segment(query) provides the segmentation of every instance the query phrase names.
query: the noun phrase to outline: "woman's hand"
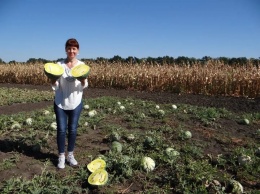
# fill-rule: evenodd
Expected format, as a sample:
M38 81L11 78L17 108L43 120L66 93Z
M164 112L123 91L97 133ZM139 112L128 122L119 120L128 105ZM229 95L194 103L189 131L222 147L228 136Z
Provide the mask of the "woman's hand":
M85 84L85 79L81 79L83 80L80 80L82 86L86 85Z
M51 79L51 83L52 85L56 85L56 81L58 80Z

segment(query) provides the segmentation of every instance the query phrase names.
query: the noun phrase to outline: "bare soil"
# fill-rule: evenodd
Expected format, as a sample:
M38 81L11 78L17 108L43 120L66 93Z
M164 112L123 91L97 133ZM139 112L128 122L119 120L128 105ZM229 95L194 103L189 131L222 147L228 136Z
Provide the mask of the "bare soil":
M237 113L249 113L258 112L260 109L260 99L249 99L240 97L209 96L186 94L180 94L164 92L157 92L131 91L111 89L88 88L84 92L83 97L87 99L105 96L113 96L125 98L129 97L153 101L157 103L173 103L178 104L180 103L208 107L225 108L230 111ZM0 138L0 162L13 155L13 152L18 150L21 154L20 159L20 165L14 168L0 172L0 182L13 176L18 177L18 176L31 178L35 175L40 174L43 167L42 162L49 158L53 164L53 170L56 170L55 166L57 161L56 146L54 141L53 144L53 149L51 153L38 152L31 152L32 148L27 146L16 145L16 142L13 142L7 139ZM238 145L245 145L251 141L254 136L255 129L260 126L259 124L253 125L239 125L233 121L223 119L219 121L222 127L218 133L226 134L227 130L229 131L229 135L234 137L230 143L230 141L216 142L216 140L210 137L214 135L214 129L206 129L198 123L194 123L194 138L207 142L209 146L207 152L217 154L225 151L225 147L234 147ZM108 149L103 140L103 136L101 131L97 129L89 132L78 137L77 142L77 158L81 164L85 164L91 160L80 154L87 149L91 155L91 153L97 151L97 150L102 153ZM45 101L37 103L16 104L0 107L0 114L5 114L9 115L21 112L25 112L44 108L53 104L53 101ZM46 91L51 89L49 85L40 86L36 85L6 84L0 84L0 87L10 87L32 89L42 90ZM131 184L131 188L127 189L130 194L136 192L143 187L140 183L136 182ZM254 182L243 182L242 184L247 188L260 188L260 183ZM118 188L118 190L127 188L130 184L128 185L122 185L122 188ZM68 171L63 171L64 177Z
M123 90L111 89L89 88L84 91L83 98L94 98L104 96L113 96L125 98L126 97L130 97L153 101L157 103L180 103L200 106L221 108L225 108L228 110L235 112L258 112L260 109L260 98L251 99L240 97L211 96L198 95L188 94L181 94L165 92L157 92L135 91ZM12 114L18 111L29 111L40 108L43 108L52 104L49 100L37 103L19 104L14 104L10 106L4 106L0 107L0 114ZM50 91L51 89L49 85L34 85L12 84L6 84L0 83L0 87L11 87L20 88L35 89L45 91Z

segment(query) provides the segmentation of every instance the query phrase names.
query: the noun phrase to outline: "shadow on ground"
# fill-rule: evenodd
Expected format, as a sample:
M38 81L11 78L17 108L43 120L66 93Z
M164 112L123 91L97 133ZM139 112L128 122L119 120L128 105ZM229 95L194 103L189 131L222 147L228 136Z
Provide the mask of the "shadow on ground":
M39 144L31 145L29 145L24 142L17 140L15 141L7 139L2 139L4 140L0 140L0 152L5 152L3 153L12 152L17 152L25 155L29 157L32 157L37 160L45 160L49 159L56 167L57 164L57 155L56 155L52 153L45 153L41 151L41 148Z

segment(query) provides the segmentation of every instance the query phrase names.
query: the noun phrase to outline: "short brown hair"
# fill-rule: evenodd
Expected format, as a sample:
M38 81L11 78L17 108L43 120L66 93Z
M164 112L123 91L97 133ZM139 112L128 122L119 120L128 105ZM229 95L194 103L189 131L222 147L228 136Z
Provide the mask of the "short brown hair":
M79 50L79 44L77 40L73 38L67 40L65 45L65 49L68 47L77 47Z

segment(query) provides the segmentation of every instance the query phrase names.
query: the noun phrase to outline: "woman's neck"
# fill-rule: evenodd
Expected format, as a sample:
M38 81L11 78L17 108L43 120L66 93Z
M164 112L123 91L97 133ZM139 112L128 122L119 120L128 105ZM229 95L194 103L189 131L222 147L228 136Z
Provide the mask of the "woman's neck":
M72 68L76 65L77 61L77 59L75 58L71 59L67 58L65 62L66 62L67 66L71 69Z
M73 59L67 58L66 57L66 62L68 63L71 62L69 63L74 63L78 60L75 58L71 58Z

